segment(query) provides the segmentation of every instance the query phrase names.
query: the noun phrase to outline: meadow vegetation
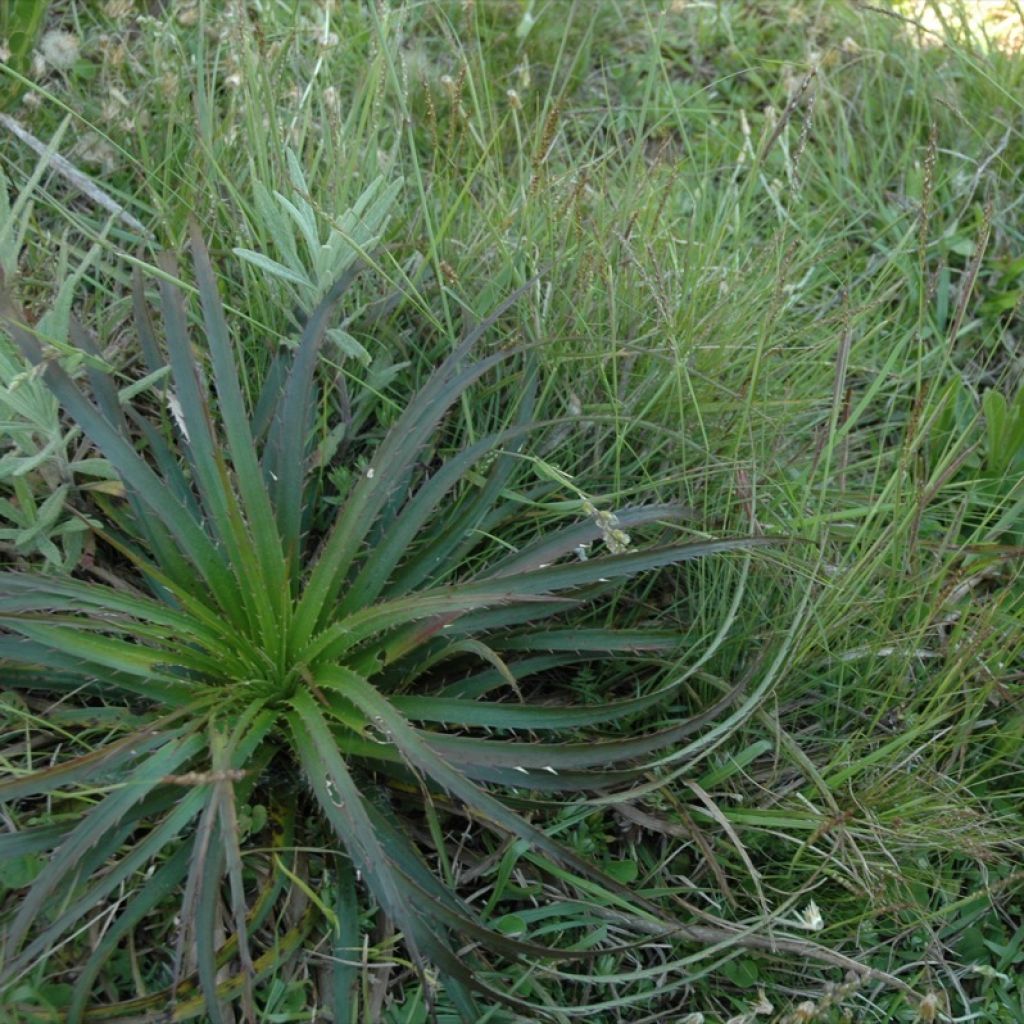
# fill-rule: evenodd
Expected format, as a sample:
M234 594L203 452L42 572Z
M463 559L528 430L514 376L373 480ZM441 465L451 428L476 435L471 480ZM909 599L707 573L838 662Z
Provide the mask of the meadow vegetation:
M742 1024L1024 1020L1024 314L1024 13L1018 6L840 0L494 0L145 3L60 1L4 6L0 192L0 906L4 927L0 1021L571 1021Z

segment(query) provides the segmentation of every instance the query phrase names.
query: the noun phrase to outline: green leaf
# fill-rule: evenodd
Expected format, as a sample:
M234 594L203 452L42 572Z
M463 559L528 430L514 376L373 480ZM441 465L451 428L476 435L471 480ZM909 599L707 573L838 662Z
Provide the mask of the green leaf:
M66 1024L81 1024L96 979L122 940L134 931L150 912L177 889L187 870L189 845L181 845L169 857L124 904L116 918L108 924L99 942L77 975L67 1013Z
M66 932L84 917L95 912L112 892L157 858L200 812L206 799L202 792L194 791L189 793L174 807L172 811L139 841L119 858L115 866L101 874L92 874L91 883L79 897L55 915L18 956L4 967L14 972L31 963L42 955Z
M4 853L3 858L0 862L0 888L11 889L20 889L29 885L38 875L42 869L44 862L36 853L12 853L5 843L0 848ZM40 848L47 849L45 842ZM50 840L50 835L46 835L46 840ZM7 839L4 835L1 839Z
M200 386L200 375L188 335L186 313L182 293L170 282L177 277L177 262L168 254L161 254L157 263L164 272L159 281L168 350L177 399L181 410L183 440L212 529L227 553L229 570L236 580L235 605L228 614L240 624L259 629L269 642L281 632L274 628L274 616L265 581L261 578L252 538L247 529L215 437L208 400ZM209 293L213 283L207 280L205 286L208 302L207 313L215 320L216 312L211 307L215 300Z
M220 417L226 433L230 452L261 572L258 585L278 599L273 612L276 622L284 621L289 595L288 569L275 523L274 513L257 456L231 347L230 337L217 290L213 269L197 226L193 221L191 228L192 248L207 337L214 369Z
M517 768L526 780L531 771L579 770L618 764L661 750L670 748L714 719L735 702L742 690L741 683L709 708L702 712L670 727L648 734L620 739L581 743L520 743L503 740L489 740L429 733L420 733L423 741L451 761ZM672 692L674 685L659 690L659 696Z
M66 878L74 873L75 866L89 849L137 803L143 799L168 774L173 772L200 749L201 741L195 734L179 739L173 739L161 746L125 777L124 782L87 814L56 851L21 903L7 933L8 955L17 952L51 892Z
M88 782L95 784L104 775L114 771L122 772L127 762L143 756L153 749L162 745L188 726L180 725L175 731L169 728L175 721L182 719L183 711L154 721L144 729L107 743L95 750L57 765L36 770L17 777L0 780L0 801L9 801L46 794L72 784ZM3 835L0 840L10 838Z
M628 860L624 861L619 861L605 862L604 869L606 873L620 883L627 884L634 882L638 876L638 867L635 860Z
M570 869L611 889L628 894L627 890L510 809L500 800L467 779L431 750L426 740L364 679L349 670L335 667L321 669L317 676L317 683L344 692L346 696L400 751L412 770L430 778L442 788L472 809L474 817L491 827L524 840L534 848Z
M366 473L355 486L341 510L313 570L295 614L291 639L294 647L304 647L316 629L322 627L354 558L396 485L405 475L417 457L420 448L445 413L469 385L511 353L503 353L481 360L466 370L460 370L460 365L479 339L518 298L528 285L507 298L482 324L470 330L457 348L438 368L414 398L378 448Z
M313 284L308 278L292 270L280 263L258 252L242 248L234 248L232 251L235 255L273 277L304 287L309 287Z
M270 479L270 488L281 537L288 557L297 560L301 533L303 506L306 496L306 475L309 444L309 430L312 422L314 374L323 339L334 308L361 268L357 266L348 269L332 286L307 320L283 386L283 394L270 425L264 457L264 467Z
M29 360L35 364L44 366L43 377L66 411L108 458L128 487L132 489L175 538L184 553L201 573L217 599L222 611L230 617L238 614L238 596L222 557L199 525L174 498L130 442L79 391L76 385L55 360L46 360L37 341L22 325L24 320L4 291L0 289L0 319Z
M369 818L360 792L338 752L325 719L307 692L300 692L293 700L295 712L290 718L296 749L307 778L320 806L357 867L367 880L383 909L405 933L413 961L417 964L423 962L416 939L421 930L416 910L407 900L387 854Z

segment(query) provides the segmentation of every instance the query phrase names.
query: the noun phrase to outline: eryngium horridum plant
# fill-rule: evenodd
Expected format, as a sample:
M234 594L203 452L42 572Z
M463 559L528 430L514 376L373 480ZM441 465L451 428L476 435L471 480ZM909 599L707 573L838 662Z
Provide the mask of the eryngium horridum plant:
M664 632L571 627L572 611L636 574L749 542L671 544L581 560L575 550L598 537L601 525L586 517L495 555L494 536L522 537L523 492L514 487L534 418L535 377L523 352L507 349L474 358L481 337L510 305L474 327L426 381L330 505L320 500L323 477L312 456L320 344L349 273L309 316L298 344L278 355L261 400L248 408L208 253L195 230L192 246L204 341L198 356L174 261L164 257L159 284L165 357L137 276L134 318L147 375L170 366L162 402L124 402L83 328L71 332L85 359L87 385L80 385L43 344L8 297L3 299L4 324L73 420L117 470L126 495L103 506L105 570L75 579L7 571L0 585L0 652L7 684L25 689L32 700L59 694L67 723L106 722L81 755L72 741L42 767L29 764L0 784L0 796L23 822L52 800L62 804L54 823L0 835L0 856L51 852L5 920L3 982L17 980L103 910L104 924L84 961L63 969L74 988L66 1020L225 1018L224 1005L239 998L246 1018L255 1019L256 982L314 943L333 961L334 1021L351 1021L361 899L369 900L399 929L411 963L432 983L438 976L464 1019L476 1021L479 1000L502 1001L535 1020L545 1011L487 981L469 947L521 961L590 954L503 935L443 877L445 830L458 820L522 843L562 886L585 880L591 891L626 891L544 831L532 807L552 807L553 796L622 787L640 776L651 757L701 726L718 708L629 739L544 742L537 737L619 720L672 698L680 684L662 677L619 700L588 707L525 701L533 680L562 666L676 646ZM165 977L164 989L111 1005L96 984L110 959L163 908L165 922L177 916L177 939L147 940L146 978ZM445 460L437 456L446 413L486 375L497 422ZM666 522L674 508L652 504L619 511L624 529ZM270 808L266 821L255 821L250 806Z

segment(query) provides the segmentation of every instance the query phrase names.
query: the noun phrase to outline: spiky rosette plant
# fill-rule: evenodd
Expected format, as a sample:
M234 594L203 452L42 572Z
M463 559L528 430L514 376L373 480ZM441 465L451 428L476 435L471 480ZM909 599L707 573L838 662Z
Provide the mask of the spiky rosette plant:
M116 896L117 903L87 958L66 975L74 987L66 1020L225 1018L221 1006L237 998L254 1020L254 984L308 944L318 927L335 957L334 1021L349 1021L360 900L373 901L399 931L412 964L440 975L462 1016L476 1021L478 998L503 1000L534 1018L543 1011L486 982L462 943L516 959L591 955L504 935L439 876L445 815L526 844L555 876L615 892L617 884L551 837L527 813L531 792L572 794L624 786L723 706L629 739L583 742L577 730L642 712L677 694L680 681L641 684L633 695L597 706L561 706L524 700L533 679L572 663L675 648L680 638L659 631L573 628L567 615L637 574L750 542L729 540L659 546L582 560L574 553L609 527L586 516L524 542L521 450L535 427L535 378L523 353L510 348L474 358L473 349L516 298L471 330L413 397L358 470L351 470L333 504L321 500L325 472L312 464L319 347L350 271L309 316L298 344L278 355L260 401L247 405L209 256L196 230L191 238L204 341L197 355L174 260L161 261L162 345L150 317L141 278L136 279L134 313L145 370L167 388L160 401L125 403L82 328L72 331L86 366L82 383L50 354L8 297L2 310L6 327L78 426L116 470L126 491L96 510L109 560L100 580L5 572L0 583L0 652L7 682L33 699L58 693L68 728L94 724L88 753L76 754L73 743L43 768L28 764L0 784L0 798L24 820L47 801L61 802L56 823L0 835L0 856L50 854L6 916L2 978L8 984L46 958ZM111 958L167 900L179 900L177 938L162 960L167 988L117 1005L103 1002L93 988ZM483 378L493 379L493 427L442 460L445 415ZM621 528L655 527L675 515L673 506L651 504L618 511ZM319 874L294 854L309 847L321 850ZM245 808L256 802L271 809L263 828ZM537 736L572 730L572 742L538 741ZM491 538L504 535L517 543L498 549Z

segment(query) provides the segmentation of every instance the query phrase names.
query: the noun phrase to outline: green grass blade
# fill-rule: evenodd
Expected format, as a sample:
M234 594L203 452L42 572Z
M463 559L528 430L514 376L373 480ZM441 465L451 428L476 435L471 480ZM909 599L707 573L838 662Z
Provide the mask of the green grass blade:
M568 555L572 554L581 546L586 547L601 538L601 529L590 519L557 530L518 551L509 555L496 564L492 576L502 576L530 572L551 564ZM683 513L683 507L675 503L622 508L615 513L622 528L631 528L663 522L677 521Z
M216 631L209 624L193 615L178 611L164 603L142 594L126 594L111 587L68 578L45 577L12 571L4 574L5 595L0 596L0 613L61 611L118 613L163 628L173 635L215 646L222 643L228 637L222 623Z
M0 863L10 863L16 858L32 854L51 851L62 842L73 825L68 824L29 827L0 835Z
M413 962L419 964L424 961L416 940L420 929L418 916L394 870L367 813L362 796L339 753L327 723L314 701L306 692L300 692L293 700L294 712L290 718L296 749L308 781L321 807L354 863L366 879L382 908L405 933Z
M446 411L475 380L514 353L505 352L483 359L466 370L460 370L460 364L488 329L533 285L531 281L512 294L484 321L470 330L455 351L446 359L412 400L376 452L365 477L358 482L340 512L309 580L295 616L292 641L294 647L303 647L333 609L333 603L354 558L397 482L403 480L409 468L418 456L418 451Z
M159 671L169 660L168 652L155 650L112 637L86 635L80 629L10 616L0 616L1 623L76 664L82 674L98 673L102 676L106 669L118 673L120 687L171 705L180 705L193 701L197 695L195 687L183 680ZM138 682L131 682L133 676Z
M477 582L457 588L462 594L497 583L518 594L533 595L562 591L632 575L711 555L779 544L777 539L761 537L740 538L699 541L594 558L587 561L533 568L527 572L522 565L508 565L483 577ZM529 555L529 563L533 563L537 555Z
M381 729L401 752L411 769L432 779L435 783L472 809L475 817L491 827L524 840L554 861L578 873L580 877L594 881L611 892L629 898L660 918L660 913L625 886L608 877L593 865L550 837L510 809L502 801L464 777L433 752L416 730L367 681L350 671L339 666L320 670L317 680L320 685L344 691L346 698Z
M0 781L0 802L47 794L69 785L88 782L95 784L102 776L115 770L122 771L125 763L144 755L178 733L167 730L173 723L187 713L187 708L179 712L154 721L144 729L129 734L85 754L49 768L38 769L24 775Z
M594 652L608 654L670 652L679 649L685 638L676 630L632 629L609 629L565 628L530 632L525 634L494 638L492 645L496 651L520 651L541 652L572 651L577 653Z
M359 959L361 952L359 925L359 909L356 887L355 873L348 858L342 855L335 858L335 894L334 911L340 925L332 940L332 958L330 988L330 1006L333 1017L333 1024L357 1024L353 1012L353 990L359 975Z
M742 692L742 686L737 686L704 711L673 726L651 733L619 740L594 741L585 743L524 743L488 740L421 732L420 737L444 757L485 765L502 766L541 771L552 769L588 769L600 766L611 766L665 749L702 728L733 704Z
M479 588L469 592L469 588L446 588L385 602L360 610L333 624L315 637L299 656L298 661L305 666L324 659L335 658L366 640L408 623L449 615L455 618L463 612L516 601L545 603L547 599L544 595L520 595L495 588L490 591Z
M460 564L462 555L478 542L478 530L486 530L487 517L500 514L497 502L513 474L523 464L515 456L521 448L526 432L547 424L533 421L536 399L537 375L532 364L526 371L514 424L501 443L516 441L497 455L484 483L473 497L461 502L441 528L426 538L421 551L404 564L384 592L390 597L419 586L436 575L443 567Z
M218 912L221 899L220 886L225 856L220 823L215 821L206 855L197 863L198 867L193 932L200 988L205 1000L205 1010L211 1024L225 1024L225 1016L217 979L218 970L217 939ZM219 811L219 801L211 797L209 806Z
M109 894L158 857L201 811L205 798L203 793L193 791L185 796L162 821L131 849L118 859L117 863L103 874L90 873L95 882L59 914L5 967L15 974L47 952L59 938L79 921L104 903Z
M479 613L481 609L491 608L488 628L497 630L551 613L552 607L536 606L534 602L545 597L554 604L557 593L580 588L714 554L779 543L771 538L741 538L711 541L702 541L592 559L588 561L550 566L527 572L493 574L472 583L420 592L413 597L383 603L350 616L321 633L302 656L307 664L318 658L335 657L364 640L387 629L434 617L427 625L407 632L391 644L386 658L374 651L363 660L367 665L375 661L378 667L402 655L454 623L462 611ZM475 595L480 602L476 609L471 606ZM488 590L496 584L509 589L503 592L496 588ZM374 615L379 609L382 614L378 620Z

